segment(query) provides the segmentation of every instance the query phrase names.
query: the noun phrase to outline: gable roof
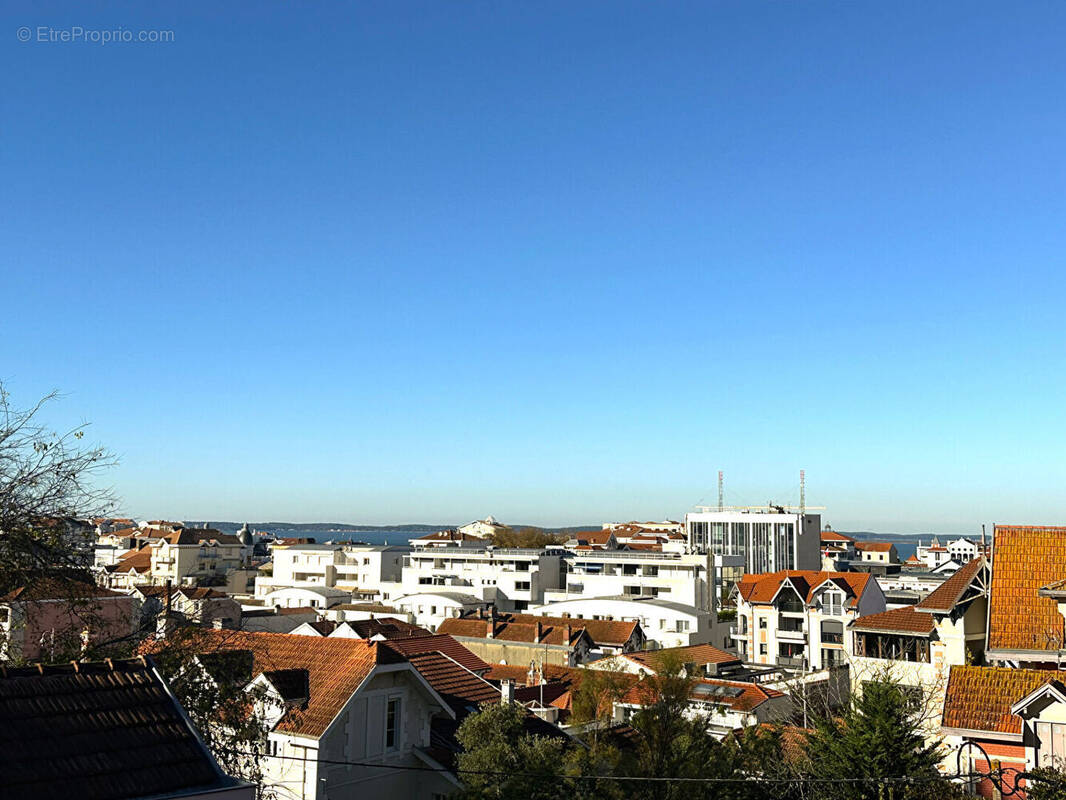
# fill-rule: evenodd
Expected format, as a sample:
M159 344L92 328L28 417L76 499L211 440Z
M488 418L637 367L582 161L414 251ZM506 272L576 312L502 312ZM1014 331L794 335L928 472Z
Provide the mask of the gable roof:
M736 585L736 590L742 599L751 604L768 604L772 602L780 588L787 579L808 605L813 601L815 591L827 581L831 581L844 590L848 598L845 604L850 607L856 607L871 578L868 573L797 570L781 570L773 573L747 574Z
M1064 621L1053 598L1039 596L1039 588L1066 578L1066 527L996 526L994 532L992 576L989 603L988 650L1056 651L1064 646Z
M375 642L355 639L306 637L277 633L198 629L189 632L191 645L204 653L238 650L251 651L253 660L253 674L291 670L307 670L309 696L305 707L288 709L275 728L280 731L313 737L321 736L349 699L377 665L400 663L404 658Z
M0 769L5 797L31 797L40 800L65 800L72 796L86 800L117 800L238 786L236 781L223 775L149 660L143 658L103 663L84 663L60 667L0 668Z
M197 529L183 528L177 531L170 532L156 538L171 545L198 545L202 544L237 545L241 544L240 540L236 535L224 534L217 530L211 529Z
M482 673L489 668L488 664L457 641L452 636L439 633L435 635L390 639L378 643L407 659L425 653L438 652L442 653L472 672Z
M932 614L917 612L914 606L907 606L857 618L849 624L849 628L854 631L927 636L932 634L936 627L936 622Z
M768 700L785 696L780 691L754 683L705 678L694 683L690 693L690 700L711 703L744 712L751 711ZM655 689L646 681L636 681L622 696L622 703L632 705L646 705L655 701Z
M741 659L736 655L707 644L702 644L681 647L667 648L659 650L634 652L623 654L625 658L646 666L657 671L665 658L672 656L677 658L683 663L694 663L698 665L713 664L721 665L741 663Z
M541 616L525 614L512 614L511 619L516 622L529 624L539 620L544 626L563 627L568 624L573 628L584 628L596 644L620 647L628 643L640 627L640 623L636 621L627 621L580 619L558 616Z
M981 575L986 563L982 556L972 560L958 570L954 574L918 603L914 606L918 611L949 613L961 599L966 591Z
M1012 706L1049 681L1061 680L1064 673L1060 671L967 666L951 666L945 697L941 727L1008 734L1020 736L1022 732L1022 719L1011 712Z
M378 635L382 636L387 639L395 639L409 637L417 637L432 636L431 632L421 627L393 617L378 617L370 619L345 621L347 625L357 633L359 637L366 639Z
M477 674L465 668L458 662L439 651L431 651L410 656L409 661L435 690L448 702L457 713L463 713L471 707L484 703L499 702L501 698L500 691Z
M146 573L151 571L151 564L152 550L146 547L135 550L128 550L121 556L114 566L114 572L124 573L134 569L137 573Z
M890 543L862 541L855 541L855 549L859 551L882 552L890 552L894 547L894 545Z
M832 530L822 530L820 534L820 541L824 543L833 543L837 544L844 543L853 543L857 540L853 538Z
M569 647L577 644L583 636L592 639L585 626L586 620L565 618L542 618L531 615L502 614L497 617L492 639L502 641L534 643L565 646ZM474 617L445 618L438 628L438 632L468 638L489 639L489 628L494 624L491 619ZM615 637L619 634L613 631L610 636Z

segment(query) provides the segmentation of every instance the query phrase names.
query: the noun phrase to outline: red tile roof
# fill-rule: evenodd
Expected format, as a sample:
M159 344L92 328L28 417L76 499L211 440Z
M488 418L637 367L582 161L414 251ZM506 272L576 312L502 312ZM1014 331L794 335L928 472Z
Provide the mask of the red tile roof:
M770 604L781 586L786 579L790 581L805 602L812 603L814 590L827 581L832 581L848 595L847 605L855 607L870 581L869 573L796 570L782 570L773 573L747 574L737 584L737 591L746 602L754 604Z
M853 621L849 626L851 630L928 636L935 630L936 622L932 614L916 611L914 606L907 606L861 617Z
M952 666L946 690L942 723L942 727L1021 735L1022 731L1021 718L1009 712L1012 705L1049 681L1062 679L1066 673L1059 671L967 666Z
M515 665L492 664L484 675L486 679L496 681L507 679L514 681L517 686L526 686L528 680L529 666ZM549 664L543 665L544 676L549 683L562 683L577 685L585 673L581 669Z
M738 711L750 711L768 700L785 696L780 691L753 683L712 679L702 679L694 685L690 699L709 702ZM636 682L622 697L622 703L641 706L652 704L656 700L654 686L646 680ZM699 693L699 686L718 687L728 689L741 689L740 694L734 696L726 695L707 695Z
M130 596L123 593L103 588L91 583L65 578L50 578L39 580L31 584L13 590L0 598L0 602L6 603L17 602L34 602L50 600L58 600L77 601L92 598L125 598Z
M1064 622L1054 599L1039 596L1038 592L1041 587L1066 578L1066 527L997 526L994 533L992 578L990 587L988 650L1056 651L1064 646Z
M881 552L888 552L895 546L889 543L877 542L856 541L855 544L855 548L860 551Z
M152 552L148 547L144 547L138 550L130 550L123 554L115 564L114 572L126 573L133 570L140 574L146 573L151 571L151 558Z
M434 689L453 705L463 706L473 704L500 702L501 696L499 690L480 677L449 657L438 651L416 654L408 658L410 662Z
M821 542L840 543L856 542L853 538L831 530L823 530L820 534L820 538Z
M539 620L545 627L549 626L563 628L568 624L574 629L584 628L596 644L618 647L622 647L632 639L640 627L639 622L635 621L623 621L580 619L556 616L539 616L524 614L513 614L508 617L515 622L527 624L535 624Z
M214 653L241 650L253 653L253 674L283 670L306 670L308 674L309 697L306 706L289 708L277 725L277 729L289 733L314 737L321 736L346 703L378 664L402 663L405 659L381 643L355 639L309 637L278 633L193 629L185 632L185 638L175 644L179 647L191 647L193 652ZM152 642L149 649L160 650L167 646L169 640Z
M606 545L615 534L615 531L608 529L599 530L581 531L570 533L569 537L570 542L574 540L592 545Z
M489 668L488 664L457 641L452 636L439 634L435 635L384 640L381 644L401 655L408 658L425 653L440 652L444 654L472 672L482 673Z
M555 626L541 622L539 640L537 634L537 623L517 623L508 621L506 616L502 615L497 621L492 639L503 641L548 644L572 646L581 638L585 630L581 624L583 620L574 620L570 622L569 637L565 625ZM445 619L438 628L438 632L468 638L489 639L488 630L491 620L472 617Z
M952 576L926 597L916 604L915 608L921 611L933 611L946 613L952 610L962 597L966 591L980 575L986 562L980 557L971 561L955 572Z
M720 649L708 644L701 644L683 647L667 648L661 650L632 652L625 654L626 658L657 670L665 658L677 658L682 664L689 663L694 663L698 665L713 664L732 664L741 662L739 656Z

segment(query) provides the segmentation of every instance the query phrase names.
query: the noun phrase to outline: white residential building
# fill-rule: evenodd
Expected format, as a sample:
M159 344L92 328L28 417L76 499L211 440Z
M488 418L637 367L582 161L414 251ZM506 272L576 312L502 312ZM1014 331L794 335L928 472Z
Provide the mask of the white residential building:
M741 658L750 663L819 670L845 662L847 657L845 631L847 624L858 617L885 611L884 595L875 579L866 572L783 571L746 576L736 585L737 619L732 635Z
M563 563L565 582L555 589L545 591L542 603L547 604L576 599L617 596L626 597L655 597L710 612L716 611L715 580L715 559L709 554L690 554L638 551L591 550L587 551L567 551Z
M482 549L466 548L430 548L412 551L404 557L400 586L387 586L390 597L381 599L402 606L396 599L396 591L402 597L429 592L455 593L493 604L501 611L521 611L544 602L545 592L560 588L562 557L558 551L521 548L487 548ZM425 620L416 618L418 624L428 624Z
M381 642L335 637L292 636L283 634L228 632L217 640L213 653L198 657L202 669L210 676L214 659L225 656L225 649L251 652L251 668L247 685L267 729L267 754L261 759L262 781L282 798L313 800L391 800L398 797L431 800L453 793L458 787L457 780L434 760L431 754L431 728L434 718L455 720L455 712L411 663Z
M343 590L350 595L357 590L360 595L377 596L382 583L397 582L400 578L404 556L412 551L408 546L337 544L276 544L272 546L272 574L258 576L255 580L255 595L263 598L278 589L317 587Z

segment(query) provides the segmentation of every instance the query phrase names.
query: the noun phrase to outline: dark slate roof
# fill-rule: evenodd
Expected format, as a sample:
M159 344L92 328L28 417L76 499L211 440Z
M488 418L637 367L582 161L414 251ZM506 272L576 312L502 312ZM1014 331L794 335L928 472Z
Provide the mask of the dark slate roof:
M238 785L222 774L149 660L132 660L49 667L0 668L0 796L41 800L119 800L152 796L177 797L197 791Z

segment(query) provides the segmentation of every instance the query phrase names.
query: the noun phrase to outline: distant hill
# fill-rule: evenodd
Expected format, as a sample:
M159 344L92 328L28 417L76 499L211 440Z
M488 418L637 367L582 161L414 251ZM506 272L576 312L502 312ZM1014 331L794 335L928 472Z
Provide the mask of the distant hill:
M335 522L317 523L271 522L249 522L250 527L256 530L263 530L275 532L284 531L311 531L349 533L378 531L383 532L401 531L406 532L431 532L459 527L456 523L427 524L419 523L388 525L365 525ZM205 524L224 533L235 533L244 523L227 521L185 520L186 524L192 527L199 527ZM516 530L527 527L538 528L549 533L568 533L602 528L600 524L563 527L544 527L532 525L517 524L509 526Z

